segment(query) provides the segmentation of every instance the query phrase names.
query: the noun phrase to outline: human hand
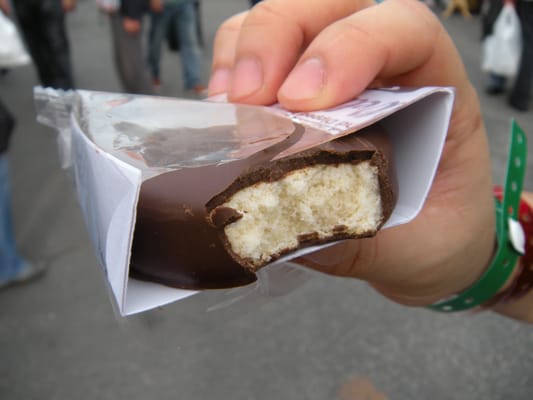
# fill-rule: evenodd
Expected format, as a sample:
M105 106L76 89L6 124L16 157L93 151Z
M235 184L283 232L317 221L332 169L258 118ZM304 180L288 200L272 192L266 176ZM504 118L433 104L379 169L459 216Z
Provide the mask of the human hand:
M0 10L6 15L11 15L11 8L8 0L0 0Z
M125 32L131 35L136 35L140 32L141 28L141 22L140 20L127 17L123 17L123 28Z
M62 7L64 12L66 13L70 12L74 10L76 6L76 0L62 0Z
M230 101L257 104L270 104L278 101L287 108L300 111L332 107L355 97L368 87L391 86L452 86L456 88L456 99L442 158L430 193L423 209L415 220L407 224L381 231L374 238L345 241L299 260L303 264L330 274L364 279L386 296L400 303L412 305L426 305L463 290L477 280L488 265L495 245L495 228L489 150L476 93L468 78L458 53L450 38L433 13L423 3L413 0L388 0L378 5L369 0L337 0L325 2L321 0L265 0L247 12L231 18L220 27L215 39L210 95L227 91Z
M163 4L162 0L150 0L150 10L153 12L157 13L161 13L163 10Z

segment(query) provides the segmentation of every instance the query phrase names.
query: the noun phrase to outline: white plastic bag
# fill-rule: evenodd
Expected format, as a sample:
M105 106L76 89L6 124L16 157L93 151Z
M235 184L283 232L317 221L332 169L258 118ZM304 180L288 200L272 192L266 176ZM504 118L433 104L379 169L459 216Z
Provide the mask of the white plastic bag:
M0 67L8 68L25 65L30 63L31 59L25 48L14 23L0 11Z
M96 0L97 5L100 10L107 12L116 12L120 7L120 0Z
M506 77L512 77L516 75L520 62L522 50L522 34L519 17L516 12L514 5L510 3L506 3L503 7L494 24L493 33L486 38L483 44L482 70Z

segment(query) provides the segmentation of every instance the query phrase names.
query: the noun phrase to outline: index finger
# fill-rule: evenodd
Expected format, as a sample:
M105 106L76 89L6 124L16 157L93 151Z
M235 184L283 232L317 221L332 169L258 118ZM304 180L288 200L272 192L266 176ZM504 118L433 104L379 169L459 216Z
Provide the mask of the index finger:
M221 26L215 39L215 48L213 62L213 75L217 75L218 71L228 68L232 69L229 96L231 101L261 104L275 103L278 89L309 43L322 29L333 22L367 6L374 4L371 0L341 0L335 1L313 0L265 0L252 8L247 14L231 20Z

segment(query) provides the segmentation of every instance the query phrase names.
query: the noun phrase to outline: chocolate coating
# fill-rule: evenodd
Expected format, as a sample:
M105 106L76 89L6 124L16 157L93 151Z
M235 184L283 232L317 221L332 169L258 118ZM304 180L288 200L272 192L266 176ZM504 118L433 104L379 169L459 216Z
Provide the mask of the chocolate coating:
M235 287L248 284L256 280L255 275L244 269L227 254L215 229L207 223L204 205L215 192L228 184L243 167L243 162L234 162L221 165L179 170L163 174L145 181L142 185L138 204L130 267L130 275L134 278L158 282L170 286L193 290Z

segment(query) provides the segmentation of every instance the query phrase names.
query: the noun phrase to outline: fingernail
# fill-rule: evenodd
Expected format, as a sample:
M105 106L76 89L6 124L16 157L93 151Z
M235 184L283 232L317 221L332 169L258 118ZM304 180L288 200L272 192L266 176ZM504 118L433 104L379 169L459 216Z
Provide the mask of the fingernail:
M213 95L226 92L228 89L231 73L229 68L218 68L212 73L208 86L208 91L209 95Z
M236 65L232 77L232 83L230 93L231 97L238 98L247 96L259 90L263 84L263 72L261 64L256 58L251 57L247 57L239 60Z
M284 97L297 100L300 99L310 99L318 96L321 92L325 85L326 77L326 71L322 61L318 58L314 57L306 60L306 61L296 66L285 81L280 90L280 94Z

